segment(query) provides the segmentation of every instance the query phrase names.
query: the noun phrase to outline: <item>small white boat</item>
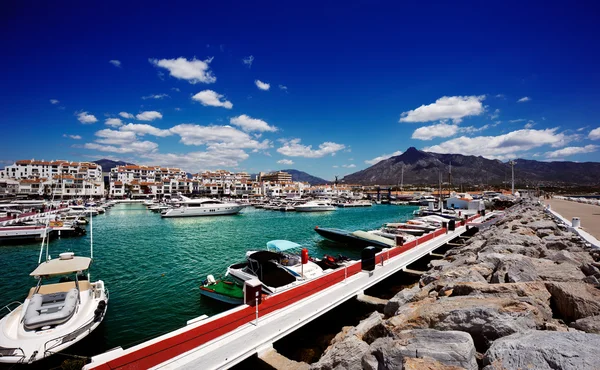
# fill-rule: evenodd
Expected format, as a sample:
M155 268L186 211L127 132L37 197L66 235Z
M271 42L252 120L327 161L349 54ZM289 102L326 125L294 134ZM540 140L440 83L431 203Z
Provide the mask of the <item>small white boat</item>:
M30 290L24 302L16 307L17 301L4 307L11 312L0 320L0 363L30 363L40 360L63 350L84 338L100 324L104 317L107 308L108 294L103 281L89 282L89 276L81 274L89 269L92 259L85 257L76 257L72 252L60 254L60 258L43 261L30 275L38 280L37 285ZM42 281L53 279L58 281L46 284Z
M311 201L304 204L295 206L294 209L298 212L315 212L332 211L336 210L336 208L328 202L320 201Z
M232 215L238 213L245 207L237 203L227 203L219 200L206 198L200 199L191 199L184 196L180 196L183 200L180 207L167 209L161 213L161 216L166 218L171 217L186 217L205 216L228 215Z

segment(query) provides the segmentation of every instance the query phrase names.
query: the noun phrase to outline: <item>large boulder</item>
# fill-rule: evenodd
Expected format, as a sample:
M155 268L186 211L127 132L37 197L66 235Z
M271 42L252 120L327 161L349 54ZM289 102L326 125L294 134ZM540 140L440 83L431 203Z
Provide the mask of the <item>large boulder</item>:
M353 335L349 335L343 340L335 343L322 355L318 362L311 364L310 369L315 370L352 369L362 369L361 361L363 356L369 352L369 345L355 336Z
M482 253L479 257L479 261L495 265L496 269L491 280L492 283L509 283L533 281L539 280L550 281L580 281L586 276L577 265L565 262L559 263L543 258L533 258L518 254Z
M387 317L392 316L395 314L399 307L407 303L419 293L421 289L418 285L413 286L415 287L404 289L395 295L395 296L388 300L388 302L384 308L384 313Z
M386 324L390 332L394 333L409 329L428 328L443 330L454 330L465 331L473 337L476 347L482 351L488 347L491 341L503 336L536 328L543 325L544 315L532 304L509 298L457 296L435 300L430 298L404 305L397 312L395 316L387 320Z
M567 321L573 321L590 316L600 315L600 290L586 283L580 282L554 282L545 284L552 297L552 301L554 306L560 315Z
M445 365L440 362L435 360L431 358L426 357L424 358L404 358L403 363L403 369L406 370L464 370L464 368L462 367L450 365Z
M590 316L585 318L579 319L571 323L570 326L575 329L583 331L589 333L600 334L600 315L595 316Z
M550 220L540 220L530 223L529 222L526 226L531 229L534 230L546 229L555 230L557 229L557 226L555 222Z
M527 247L536 247L542 245L542 239L535 235L525 235L512 233L512 232L505 231L492 236L491 235L486 244L486 246L501 245L519 245Z
M518 333L496 340L485 354L484 360L485 370L519 370L526 369L549 370L561 369L566 370L597 369L600 363L600 357L598 353L600 346L600 335L574 332L532 331L525 333Z
M379 337L385 335L385 332L382 332L383 328L383 315L375 311L370 316L363 320L355 327L348 326L343 328L331 341L329 349L336 343L344 340L350 336L353 336L368 343L370 343Z
M551 296L546 287L544 282L538 281L534 282L511 283L497 284L492 284L474 283L468 282L455 284L453 288L451 296L477 296L488 297L511 298L530 303L538 308L544 319L550 320L553 315L550 305L550 300Z
M367 369L375 369L379 370L390 369L401 369L407 358L418 358L422 357L431 358L444 365L455 366L472 370L478 369L475 355L476 351L471 337L466 333L458 331L442 331L426 329L422 330L408 330L395 333L394 337L379 338L370 345L369 352L363 359L363 367Z

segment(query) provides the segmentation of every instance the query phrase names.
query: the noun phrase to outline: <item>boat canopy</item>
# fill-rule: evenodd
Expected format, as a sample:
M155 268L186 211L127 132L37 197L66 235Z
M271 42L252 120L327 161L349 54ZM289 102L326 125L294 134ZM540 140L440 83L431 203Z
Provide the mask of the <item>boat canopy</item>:
M69 259L52 259L46 262L41 263L34 271L30 273L30 276L37 276L60 275L87 270L91 264L92 258L75 256Z
M301 245L287 240L273 240L268 242L267 243L267 248L269 249L273 249L277 251L284 251L290 249L301 247Z

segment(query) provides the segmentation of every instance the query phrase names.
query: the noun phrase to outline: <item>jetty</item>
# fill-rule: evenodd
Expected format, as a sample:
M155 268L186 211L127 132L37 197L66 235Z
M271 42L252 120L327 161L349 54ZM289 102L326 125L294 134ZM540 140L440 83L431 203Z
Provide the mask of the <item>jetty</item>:
M393 274L406 269L414 262L463 236L472 234L476 229L467 225L468 222L482 222L495 216L494 212L484 216L477 215L458 223L455 230L439 229L410 242L383 251L375 255L375 260L365 265L360 261L354 261L340 268L327 272L321 277L285 291L268 296L263 301L243 305L209 318L204 316L189 321L187 326L127 349L118 348L93 357L84 369L133 369L146 368L226 369L255 354L280 363L286 362L273 353L273 343L346 301L360 296L364 299L364 291Z

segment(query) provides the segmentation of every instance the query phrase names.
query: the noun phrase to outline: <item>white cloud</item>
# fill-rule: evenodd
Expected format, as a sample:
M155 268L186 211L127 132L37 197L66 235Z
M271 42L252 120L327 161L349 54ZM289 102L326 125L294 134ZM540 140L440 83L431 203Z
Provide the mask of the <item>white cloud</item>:
M287 91L288 89L288 87L284 85L280 85L282 84L278 85L279 89L282 90Z
M480 96L454 96L450 97L446 96L440 98L434 103L427 105L423 105L413 110L408 111L401 114L400 122L426 122L445 119L452 119L454 123L460 123L464 117L479 115L485 111L482 101L485 99L485 95Z
M201 151L186 153L160 153L156 152L143 154L142 157L148 160L147 164L152 165L157 165L168 167L176 167L184 169L190 172L196 172L211 168L236 167L242 161L246 160L249 156L247 153L240 149L214 149L210 148L205 151Z
M121 62L118 60L110 60L109 63L116 67L121 67Z
M436 137L449 137L455 135L459 131L459 127L457 125L442 123L434 125L421 127L415 130L412 135L411 139L426 140L430 140Z
M318 158L331 154L333 156L336 152L345 148L345 145L332 142L325 142L319 145L319 149L313 150L311 145L307 146L300 144L300 139L294 139L290 140L282 140L283 146L277 149L277 152L287 156L295 157Z
M118 118L109 118L105 120L105 124L109 126L116 127L122 126L123 124L123 122ZM133 115L131 115L132 117L133 119Z
M554 147L561 147L574 138L561 133L556 133L557 128L541 130L524 129L497 136L460 137L423 149L426 151L438 153L459 153L465 155L480 155L488 158L497 159L507 159L517 157L516 153L525 151L545 145L550 145Z
M342 165L343 168L354 168L357 166L354 164L349 164L345 165Z
M396 151L390 154L384 154L378 157L374 158L370 160L365 160L364 162L368 164L373 165L381 161L392 157L400 155L404 152L400 151Z
M525 129L529 129L533 128L536 124L534 121L529 121L524 127Z
M257 87L261 90L262 90L266 91L270 89L270 84L268 83L263 82L259 80L255 80L255 83Z
M160 129L156 127L146 124L136 124L130 123L126 125L119 128L122 131L133 132L137 135L144 136L142 135L148 134L160 137L164 137L172 135L171 131L169 130Z
M515 123L527 121L524 119L512 119L514 120L509 120L510 123Z
M546 158L559 158L579 154L594 152L600 147L592 144L581 147L566 147L559 150L547 152L545 154Z
M137 120L144 121L152 121L156 119L161 119L163 118L162 114L156 111L145 111L136 115Z
M177 92L180 92L180 89L175 87L174 87L170 89Z
M98 121L97 119L94 115L90 114L87 113L89 112L81 112L77 114L78 120L83 124L90 124L94 123Z
M63 137L67 137L75 140L79 140L83 138L79 135L71 135L63 134Z
M175 107L174 110L176 111L180 111L183 110L179 107Z
M203 61L194 59L188 61L186 58L181 57L176 59L163 59L159 60L155 59L149 59L149 62L155 66L167 69L172 77L185 80L192 84L201 83L212 83L216 82L216 78L210 69L209 65L213 58L209 58Z
M498 125L500 123L498 122L494 124L487 124L478 128L477 128L473 126L464 127L460 127L458 131L462 133L474 133L486 130L487 129L490 127L494 127Z
M181 136L181 142L186 145L206 145L210 148L229 148L244 149L263 150L272 147L271 141L267 140L260 142L252 138L249 134L230 126L203 126L192 124L180 124L170 129L171 132Z
M95 135L100 138L95 141L100 144L121 145L127 145L137 140L134 132L130 132L108 129L104 129L96 132Z
M252 55L249 56L242 59L243 64L248 65L248 68L251 68L252 64L253 64L254 58Z
M145 141L139 142L135 141L130 143L125 146L102 145L97 143L86 143L83 147L87 149L91 149L105 152L124 153L146 153L155 151L158 147L158 144L149 141Z
M50 99L50 101L49 99L50 103L54 105L60 103L60 101L56 99Z
M198 101L204 106L223 107L227 109L232 109L233 105L230 101L226 100L220 100L225 96L219 94L212 90L205 90L198 93L192 97L192 99Z
M277 163L282 164L288 165L292 165L295 163L291 160L287 159L281 159L283 160L278 160Z
M124 118L128 119L132 119L136 117L133 114L125 112L120 112L119 115Z
M592 130L591 130L588 136L589 139L594 140L600 140L600 127L597 128Z
M516 102L522 103L523 102L527 102L531 100L531 98L530 98L526 96L521 98Z
M497 98L505 98L505 95L503 94L498 94L494 96Z
M490 113L490 119L493 120L497 119L499 117L500 113L500 109L496 109L491 115Z
M266 131L273 132L277 131L277 128L273 126L269 126L268 123L260 119L256 119L248 116L244 114L237 117L230 118L230 123L241 128L245 131L249 132L250 131L259 131L263 132Z
M152 94L147 96L143 96L142 98L143 100L152 99L159 99L168 98L169 96L170 95L166 94L162 93L164 94Z

